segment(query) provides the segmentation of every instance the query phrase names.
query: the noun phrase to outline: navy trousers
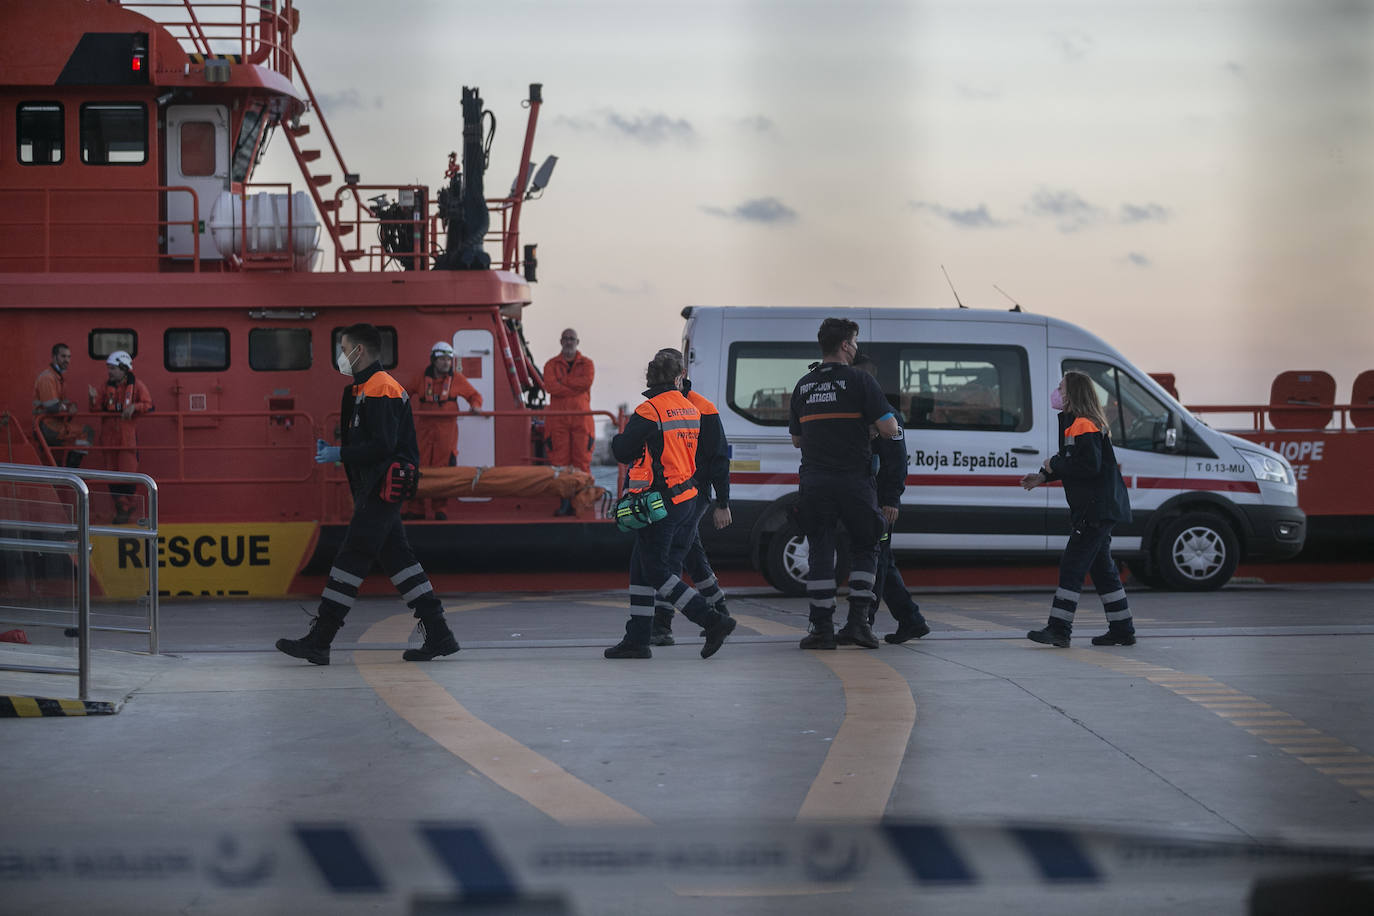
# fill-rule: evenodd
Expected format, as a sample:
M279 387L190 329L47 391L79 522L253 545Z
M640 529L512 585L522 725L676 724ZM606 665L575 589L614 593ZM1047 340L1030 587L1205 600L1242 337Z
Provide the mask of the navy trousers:
M1060 561L1059 586L1052 601L1050 626L1071 630L1085 577L1090 574L1104 607L1111 631L1134 633L1134 627L1125 592L1110 552L1112 522L1099 525L1080 524L1074 527Z
M631 557L629 590L630 616L626 626L625 641L633 645L649 646L656 600L660 598L695 623L707 628L718 622L721 615L710 607L699 591L681 578L682 556L673 559L673 545L694 532L700 517L696 498L672 505L665 497L668 514L658 522L637 530Z
M404 532L400 504L384 501L374 492L355 500L354 511L342 544L336 556L321 597L319 615L340 625L356 601L358 590L375 562L387 574L405 602L419 619L431 619L442 615L443 609L421 564L417 561Z
M865 615L875 602L874 584L878 545L885 524L878 507L874 481L865 467L863 472L851 474L812 471L803 475L800 483L797 519L808 540L808 562L807 589L811 632L832 632L836 601L835 569L838 524L843 523L849 537L849 609L851 616L860 611Z

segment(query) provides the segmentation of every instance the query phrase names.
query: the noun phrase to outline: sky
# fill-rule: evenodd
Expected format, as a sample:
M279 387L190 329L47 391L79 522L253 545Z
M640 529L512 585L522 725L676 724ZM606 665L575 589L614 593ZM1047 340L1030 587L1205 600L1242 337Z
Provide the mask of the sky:
M948 307L954 304L942 265L967 306L1009 308L994 283L1028 310L1076 323L1107 340L1144 371L1175 373L1184 404L1263 403L1281 369L1324 369L1336 376L1338 401L1347 402L1355 374L1374 362L1374 0L1005 0L786 2L700 0L461 3L444 0L299 0L298 53L347 161L365 182L440 183L448 152L459 147L461 86L478 86L498 125L486 181L489 195L513 181L523 139L528 83L542 82L544 99L532 158L560 157L550 186L525 208L522 242L539 244L539 278L524 324L538 363L555 354L561 329L574 326L597 369L593 407L637 401L645 364L658 347L678 345L686 305ZM277 141L257 177L299 177L285 142Z

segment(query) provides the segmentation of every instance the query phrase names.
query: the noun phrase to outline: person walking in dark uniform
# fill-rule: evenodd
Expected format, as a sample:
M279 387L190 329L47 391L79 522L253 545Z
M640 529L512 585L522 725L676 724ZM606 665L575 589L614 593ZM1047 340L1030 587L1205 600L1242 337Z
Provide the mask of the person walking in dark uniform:
M728 444L717 407L708 399L691 389L690 380L684 379L682 392L700 412L700 435L698 439L696 481L698 492L693 520L680 528L670 549L670 568L684 570L708 604L722 615L729 616L724 593L701 543L700 522L712 505L711 490L715 495L715 506L712 516L715 529L727 528L732 521L729 505L729 459ZM674 608L660 595L656 600L651 644L657 646L672 646L675 642L671 628Z
M836 589L834 580L838 523L842 522L850 538L849 619L838 635L847 643L875 650L880 645L869 624L869 611L875 605L874 574L879 540L884 528L871 471L871 426L887 439L901 438L901 427L874 376L850 366L857 352L858 324L846 319L826 318L817 333L823 359L799 380L792 394L788 427L794 446L801 449L800 479L797 520L809 543L809 570L807 580L810 622L808 635L799 642L802 649L836 649L837 639L833 623Z
M392 492L390 484L394 465L416 467L420 455L407 391L380 367L381 335L372 324L351 325L341 334L337 369L352 380L342 393L340 447L317 441L316 463L343 462L354 502L353 515L331 569L312 627L303 639L278 639L276 649L318 665L329 665L330 645L356 600L359 588L376 561L388 576L419 622L423 645L403 652L404 661L425 661L459 652L460 646L446 622L443 607L406 539L402 522L400 496Z
M870 626L875 620L878 601L885 602L898 627L896 632L884 635L884 640L890 644L899 644L929 634L930 628L897 569L892 549L891 535L898 516L905 487L909 461L905 440L878 437L873 442L873 464L878 502L884 523L875 570L875 602L869 613ZM859 353L852 365L877 378L878 366L875 360L865 353ZM894 407L894 415L900 425L903 417Z
M1053 480L1062 480L1070 510L1072 530L1060 562L1059 582L1046 627L1026 634L1034 642L1059 647L1069 647L1073 622L1085 576L1090 572L1108 620L1108 632L1091 640L1094 646L1134 645L1135 633L1126 595L1110 551L1111 533L1116 524L1129 523L1132 518L1128 493L1114 453L1108 422L1090 376L1069 370L1051 395L1051 406L1057 411L1061 446L1056 454L1047 459L1041 472L1026 474L1020 485L1029 490Z
M629 583L630 615L622 641L604 651L605 658L649 658L656 597L660 597L706 631L701 658L712 657L735 628L737 621L711 608L701 593L681 579L682 559L669 560L675 538L683 535L682 529L700 518L697 512L696 462L701 423L700 412L680 391L685 371L681 352L670 348L658 351L646 371L645 400L636 409L623 430L612 439L611 449L618 462L628 465L626 493L657 493L667 515L638 529L632 551Z

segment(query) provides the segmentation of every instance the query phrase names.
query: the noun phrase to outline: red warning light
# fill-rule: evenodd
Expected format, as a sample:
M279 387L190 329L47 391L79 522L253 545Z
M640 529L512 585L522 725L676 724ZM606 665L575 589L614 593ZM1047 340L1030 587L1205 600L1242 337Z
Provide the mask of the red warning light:
M143 59L139 56L132 56L131 71L138 72L142 70L143 66Z

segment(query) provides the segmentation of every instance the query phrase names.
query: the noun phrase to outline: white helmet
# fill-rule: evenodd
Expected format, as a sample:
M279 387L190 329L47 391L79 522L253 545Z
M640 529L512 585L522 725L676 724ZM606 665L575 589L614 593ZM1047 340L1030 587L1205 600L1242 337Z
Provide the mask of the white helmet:
M133 365L132 358L129 353L123 350L115 350L107 356L106 362L108 366L118 366L123 368L127 371L132 371Z
M445 356L451 359L454 355L454 349L450 344L441 340L435 342L431 350L431 358L438 356Z

